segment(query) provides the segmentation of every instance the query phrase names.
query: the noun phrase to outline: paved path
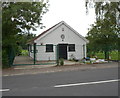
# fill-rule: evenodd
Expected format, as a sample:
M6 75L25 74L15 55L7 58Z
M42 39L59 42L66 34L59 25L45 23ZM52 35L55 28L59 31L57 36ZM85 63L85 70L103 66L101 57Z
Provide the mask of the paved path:
M34 61L31 57L27 56L16 56L14 62L14 64L34 64Z
M4 69L3 72L3 74L1 75L6 76L21 75L27 74L31 74L46 73L56 72L63 71L80 70L78 69L83 70L90 69L101 68L105 68L118 67L118 63L116 62L110 62L112 63L97 64L78 64L74 65L76 64L72 65L57 66L53 65L31 65L27 66L29 65L23 66L16 66L8 69Z
M7 90L5 91L3 91L3 96L117 96L118 94L118 68L116 67L113 67L109 68L95 69L89 70L91 69L85 70L79 70L81 69L76 70L60 72L50 73L30 75L11 76L3 77L3 90ZM67 85L63 87L55 87L61 85ZM75 85L75 84L79 84L80 85ZM72 83L72 87L71 85Z
M23 65L34 64L34 59L32 57L26 56L16 56L13 64L16 65ZM52 63L56 63L55 59L54 61L35 61L36 64L43 64Z

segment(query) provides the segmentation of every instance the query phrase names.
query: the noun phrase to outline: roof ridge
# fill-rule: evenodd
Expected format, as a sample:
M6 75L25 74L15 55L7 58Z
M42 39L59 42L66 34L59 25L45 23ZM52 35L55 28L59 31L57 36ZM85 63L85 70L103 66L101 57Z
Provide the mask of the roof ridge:
M30 43L34 43L34 39L35 40L40 37L48 31L50 30L61 23L65 21L62 21L56 24L44 31L40 34L34 38L32 40L28 41L28 45Z

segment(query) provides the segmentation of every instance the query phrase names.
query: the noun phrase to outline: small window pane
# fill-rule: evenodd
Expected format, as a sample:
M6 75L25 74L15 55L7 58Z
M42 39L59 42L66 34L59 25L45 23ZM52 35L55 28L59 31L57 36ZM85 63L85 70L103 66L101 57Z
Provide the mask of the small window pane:
M53 44L46 44L46 52L53 52Z
M75 44L69 44L69 51L75 51Z

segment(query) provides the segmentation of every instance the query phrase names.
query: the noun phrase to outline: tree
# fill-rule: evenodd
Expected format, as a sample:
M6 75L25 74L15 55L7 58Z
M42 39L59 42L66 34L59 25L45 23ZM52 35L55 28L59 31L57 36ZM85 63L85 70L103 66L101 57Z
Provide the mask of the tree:
M42 18L42 17L48 10L48 2L43 2L43 0L39 2L2 2L2 47L3 53L2 58L3 58L2 62L3 60L3 65L8 65L8 66L12 65L15 55L15 50L17 46L16 42L16 38L17 34L22 33L20 32L24 33L24 31L29 31L31 29L36 30L36 27L41 26L41 27L43 26L41 22Z
M119 15L115 14L120 12L119 5L119 3L117 2L96 2L94 3L95 5L96 21L94 25L92 25L92 29L90 29L87 35L87 37L90 41L90 44L89 42L88 47L91 48L91 47L95 49L97 50L95 51L98 51L104 51L105 55L105 59L109 59L109 51L116 49L118 49L118 44L119 34L120 28L118 22L118 16ZM95 50L93 50L94 52Z
M28 33L22 34L20 33L15 36L16 40L15 38L16 42L17 46L18 46L16 50L17 50L16 53L16 55L21 55L22 54L22 50L28 50L28 45L27 44L29 40L33 39L36 35L37 34Z
M17 45L21 46L23 50L24 49L27 49L27 42L32 39L37 35L35 34L30 33L26 34L27 33L23 34L19 33L21 34L18 34L15 36Z

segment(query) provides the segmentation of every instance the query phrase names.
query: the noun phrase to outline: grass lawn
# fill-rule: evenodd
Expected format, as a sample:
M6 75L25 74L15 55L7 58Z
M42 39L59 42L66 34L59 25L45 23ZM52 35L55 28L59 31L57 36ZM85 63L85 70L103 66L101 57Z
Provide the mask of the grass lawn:
M111 60L118 60L118 51L111 51L109 55L111 56ZM100 59L105 59L104 52L100 52L96 53L96 56ZM22 50L21 53L23 56L28 56L28 50Z
M111 56L111 60L118 60L118 51L112 51L112 53L111 51L109 55ZM96 56L100 59L104 59L105 57L103 52L99 52L95 54L97 55Z

